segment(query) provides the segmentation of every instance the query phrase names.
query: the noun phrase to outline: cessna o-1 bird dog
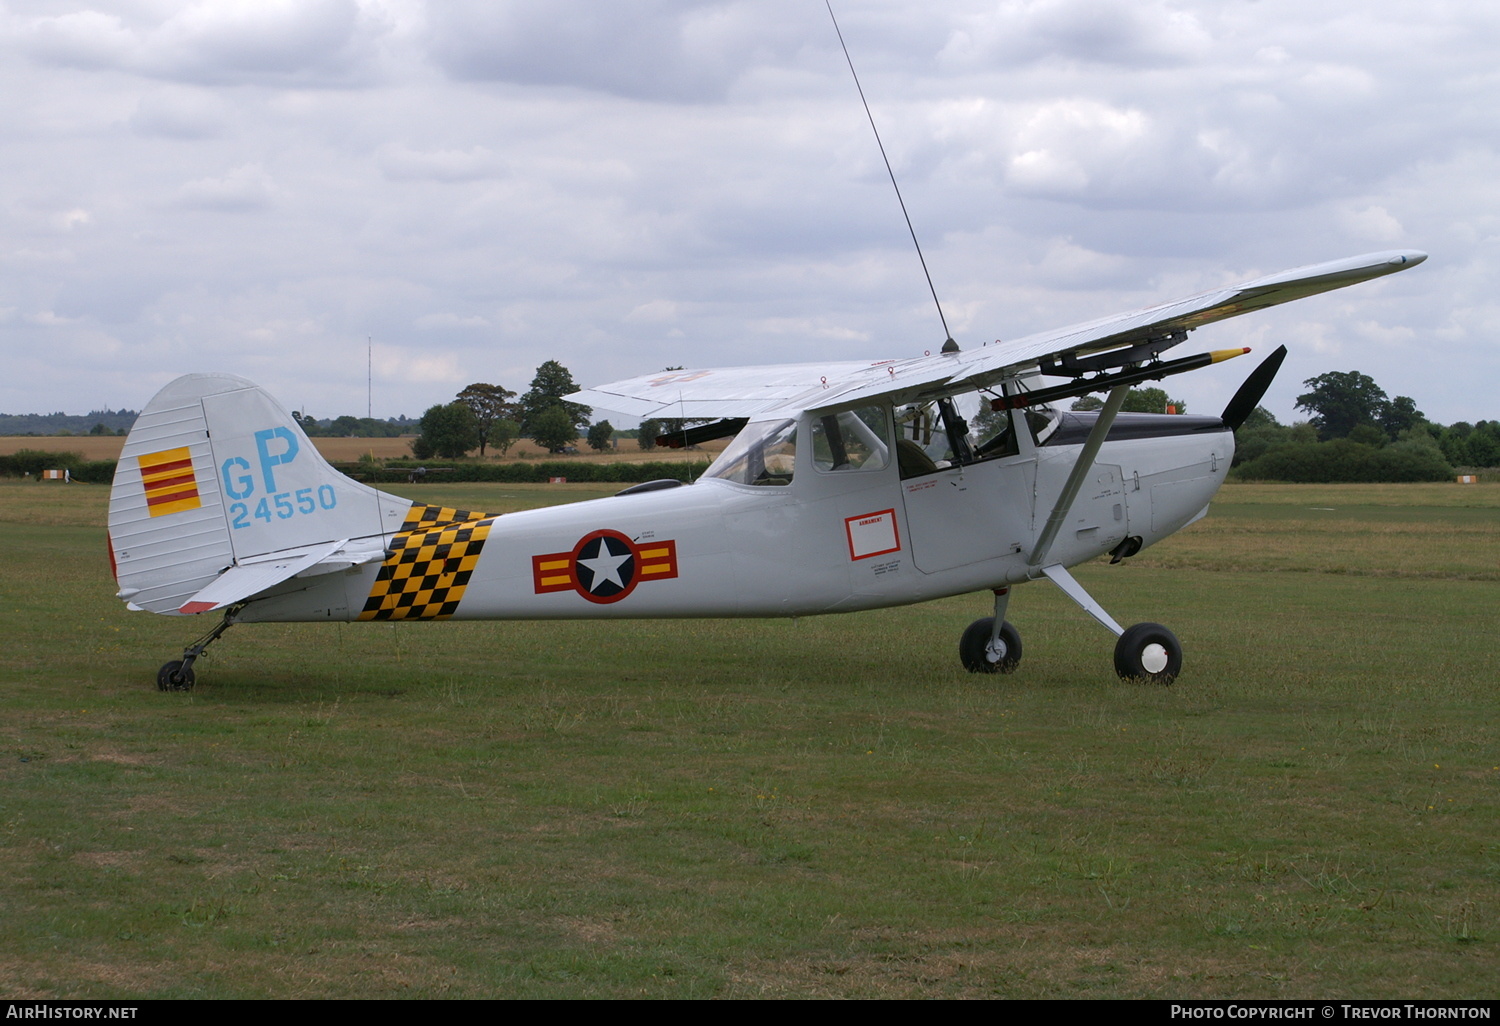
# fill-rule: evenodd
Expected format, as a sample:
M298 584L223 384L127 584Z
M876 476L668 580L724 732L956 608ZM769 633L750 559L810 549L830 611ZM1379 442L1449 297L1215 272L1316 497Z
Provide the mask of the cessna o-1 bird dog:
M120 596L133 609L182 616L224 610L220 623L158 672L162 690L191 689L195 659L232 624L253 622L701 617L791 617L895 606L982 590L994 591L994 613L963 631L959 657L969 671L1009 673L1022 660L1021 636L1006 617L1011 586L1046 577L1117 636L1114 667L1122 677L1168 684L1181 670L1182 648L1169 629L1149 622L1122 629L1066 569L1107 554L1118 562L1204 516L1231 463L1236 429L1260 400L1286 351L1283 346L1253 372L1219 417L1119 413L1129 386L1219 362L1243 348L1163 360L1192 330L1214 321L1411 268L1425 253L1379 252L1292 270L1147 309L1013 341L910 359L668 372L586 389L567 398L635 416L713 421L663 441L680 444L734 435L727 448L692 486L662 480L628 488L614 497L495 516L413 502L353 481L329 467L281 404L249 381L226 374L192 374L169 383L142 412L123 448L110 498L109 543ZM1066 412L1053 403L1093 391L1108 394L1099 412ZM981 402L996 412L972 431L963 414Z

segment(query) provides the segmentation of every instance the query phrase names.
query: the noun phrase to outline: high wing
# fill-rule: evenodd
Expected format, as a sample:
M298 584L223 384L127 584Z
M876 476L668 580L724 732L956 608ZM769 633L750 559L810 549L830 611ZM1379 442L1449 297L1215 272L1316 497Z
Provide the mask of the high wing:
M565 398L634 416L703 419L751 417L768 413L826 409L889 394L897 404L927 400L973 388L991 387L1008 378L1036 371L1073 374L1147 361L1184 340L1188 331L1212 322L1354 284L1416 266L1427 258L1420 251L1386 251L1301 267L1131 313L1117 315L966 352L888 361L781 365L663 372L582 390Z

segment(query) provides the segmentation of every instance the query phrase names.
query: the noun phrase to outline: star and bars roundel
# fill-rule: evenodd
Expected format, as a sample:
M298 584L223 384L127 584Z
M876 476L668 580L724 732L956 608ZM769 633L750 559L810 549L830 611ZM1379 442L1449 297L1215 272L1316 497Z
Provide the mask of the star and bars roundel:
M638 543L618 531L603 529L586 534L571 551L532 556L535 594L572 590L588 601L604 604L624 600L640 582L676 578L678 573L675 541L648 540Z

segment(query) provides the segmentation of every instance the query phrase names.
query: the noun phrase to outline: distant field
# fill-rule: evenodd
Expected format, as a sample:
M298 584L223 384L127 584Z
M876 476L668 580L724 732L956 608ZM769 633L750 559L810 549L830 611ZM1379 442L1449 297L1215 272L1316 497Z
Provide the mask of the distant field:
M724 448L726 440L709 443L694 451L659 448L648 452L641 450L635 440L621 439L617 450L595 453L579 442L579 454L559 457L548 455L544 449L527 440L522 440L511 447L507 455L510 460L518 457L580 460L586 462L629 462L699 460ZM125 439L118 436L0 436L0 456L24 449L55 452L79 452L88 460L117 459ZM311 439L324 457L332 462L353 461L368 453L378 458L411 458L410 436L395 438L334 438L320 437ZM486 458L491 461L499 460L491 451Z
M975 678L957 669L957 635L990 605L984 594L893 610L803 620L237 626L208 654L193 693L156 692L154 670L211 623L128 613L114 597L104 557L105 487L0 480L0 697L1 991L9 998L534 997L1492 998L1500 988L1500 558L1500 486L1226 486L1209 518L1119 566L1091 563L1075 573L1121 621L1160 620L1184 639L1186 671L1171 689L1122 684L1110 669L1111 638L1047 583L1018 587L1009 609L1026 642L1016 676ZM496 512L608 495L607 486L425 485L423 499Z

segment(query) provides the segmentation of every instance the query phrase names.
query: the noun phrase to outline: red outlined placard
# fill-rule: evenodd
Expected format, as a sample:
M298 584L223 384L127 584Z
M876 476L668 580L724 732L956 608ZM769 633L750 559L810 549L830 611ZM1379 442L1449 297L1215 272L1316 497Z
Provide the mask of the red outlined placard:
M901 550L899 532L894 509L887 509L844 519L851 560L856 561Z

